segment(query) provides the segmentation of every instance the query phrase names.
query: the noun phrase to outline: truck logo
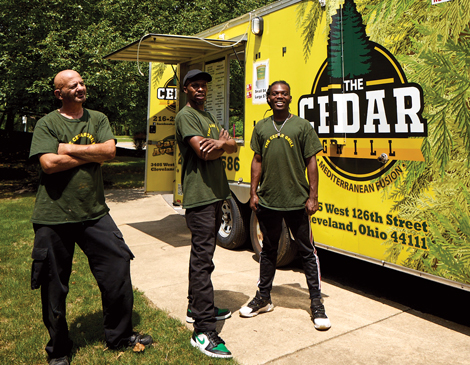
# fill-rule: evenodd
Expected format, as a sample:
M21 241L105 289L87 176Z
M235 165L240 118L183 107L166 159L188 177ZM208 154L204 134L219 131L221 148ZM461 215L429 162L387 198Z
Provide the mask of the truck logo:
M310 121L323 145L323 150L318 154L324 159L319 164L321 169L328 174L332 173L356 181L366 181L378 178L392 168L398 160L424 161L420 148L422 141L427 135L427 122L422 116L424 104L422 88L417 84L408 82L400 65L391 53L379 44L372 42L366 34L361 15L357 11L354 1L346 0L343 9L338 9L332 20L328 45L328 56L318 71L312 86L311 94L300 97L298 104L299 116ZM399 175L401 168L395 168L392 172Z
M167 154L168 155L174 155L175 149L175 145L176 141L175 139L175 135L170 135L158 141L154 141L151 143L156 145L157 146L153 149L152 156L158 156Z
M157 98L160 100L175 100L177 99L176 94L176 89L175 87L172 87L168 88L158 88L157 91Z
M178 97L178 93L176 85L175 77L173 77L166 81L163 87L157 88L157 98L163 106L167 104L166 109L176 114L176 101Z

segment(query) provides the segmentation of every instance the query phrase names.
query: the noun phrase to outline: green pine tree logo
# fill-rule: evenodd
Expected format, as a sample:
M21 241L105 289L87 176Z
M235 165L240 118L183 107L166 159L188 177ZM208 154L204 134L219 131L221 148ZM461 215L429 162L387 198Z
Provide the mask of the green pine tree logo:
M371 53L372 49L362 21L362 17L358 12L355 4L353 0L346 0L343 8L338 9L335 15L333 15L330 30L330 37L328 45L328 55L329 75L333 78L344 78L353 79L368 74L371 69Z

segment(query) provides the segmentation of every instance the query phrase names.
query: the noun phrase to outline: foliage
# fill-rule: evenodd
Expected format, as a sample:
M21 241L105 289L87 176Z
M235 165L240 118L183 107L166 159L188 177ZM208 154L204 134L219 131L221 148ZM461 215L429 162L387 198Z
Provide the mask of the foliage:
M191 35L264 5L273 0L231 0L216 4L208 0L198 0L191 2L180 0L145 1L127 0L105 0L93 1L51 0L47 1L33 0L0 0L0 108L3 112L0 118L0 126L12 131L18 115L28 115L37 119L59 105L52 94L54 77L60 70L70 68L80 73L86 82L88 94L87 107L99 110L107 114L117 134L124 132L132 135L137 132L144 132L146 128L148 77L141 77L134 62L111 61L103 60L104 56L149 33ZM148 68L141 64L144 76L148 76Z
M468 254L470 247L470 233L467 228L470 203L469 194L470 176L468 172L470 147L470 16L467 11L470 1L450 2L442 6L431 6L429 1L400 1L392 8L387 1L375 1L364 9L364 17L371 20L370 35L374 40L385 44L393 50L404 67L409 80L420 84L424 90L425 108L423 115L428 119L428 136L421 147L426 163L414 162L409 164L407 176L391 195L397 201L393 209L405 218L427 222L430 228L428 251L407 248L411 255L404 261L406 266L458 281L470 282ZM393 243L389 249L390 257L397 257L399 252L405 248Z
M297 17L296 21L297 27L302 29L302 36L304 39L304 59L307 60L311 53L311 46L313 43L314 38L316 34L317 28L324 14L324 9L321 7L319 2L309 1L304 0L298 5L297 12Z
M234 136L233 129L235 125L235 137L238 138L243 138L244 134L244 121L243 117L237 117L235 116L230 118L229 125L229 131L228 129L229 134L233 137Z
M468 225L470 210L470 162L468 157L470 153L470 14L470 0L453 1L433 6L429 0L397 0L393 2L386 0L356 0L357 8L361 14L371 40L384 46L397 58L404 69L409 81L420 84L424 91L424 116L428 122L428 137L423 141L422 150L425 162L406 162L406 176L399 179L383 190L383 197L395 201L391 212L411 221L426 222L429 228L426 238L429 250L418 249L390 240L386 242L389 261L396 262L401 252L408 251L408 255L403 264L408 267L459 281L470 282L468 256L470 243ZM303 1L298 11L299 19L305 19L300 25L304 27L304 49L309 50L316 35L315 31L321 19L321 14L314 3L307 11L309 1ZM344 11L349 0L330 0L326 6L327 17L344 4ZM403 233L401 229L395 228L389 232Z
M230 94L229 101L230 105L229 114L229 132L233 137L233 126L235 123L235 137L239 138L243 138L244 134L243 127L244 116L245 84L244 72L245 72L243 63L233 59L230 64Z

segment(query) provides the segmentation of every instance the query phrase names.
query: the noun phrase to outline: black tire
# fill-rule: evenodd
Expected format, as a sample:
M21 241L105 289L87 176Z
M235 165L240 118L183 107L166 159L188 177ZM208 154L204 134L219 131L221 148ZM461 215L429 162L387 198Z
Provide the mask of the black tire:
M276 266L279 267L287 265L291 263L295 259L297 252L297 246L292 238L289 230L283 219L282 224L282 229L281 236L279 241L277 261ZM252 246L258 260L262 249L262 234L260 231L258 221L255 213L252 211L250 222L250 235Z
M217 244L222 247L228 249L234 249L243 245L247 238L247 228L241 212L242 212L241 204L237 202L234 198L231 198L223 202L222 209L223 212L221 225L217 235Z

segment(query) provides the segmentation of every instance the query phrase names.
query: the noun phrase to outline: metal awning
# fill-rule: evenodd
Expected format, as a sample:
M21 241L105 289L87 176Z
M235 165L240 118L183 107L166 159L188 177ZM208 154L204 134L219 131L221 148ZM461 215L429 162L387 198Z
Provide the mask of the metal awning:
M105 56L104 59L113 60L153 62L158 62L168 64L176 64L189 61L193 59L209 57L213 54L219 53L225 49L229 49L246 41L211 39L194 37L190 36L151 34L147 34L138 41L136 41L120 49Z

